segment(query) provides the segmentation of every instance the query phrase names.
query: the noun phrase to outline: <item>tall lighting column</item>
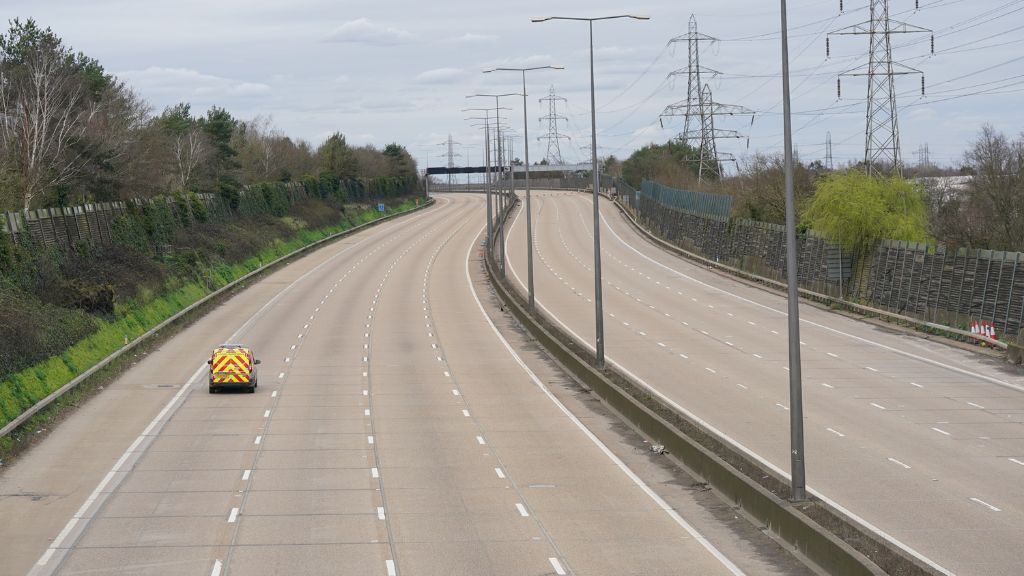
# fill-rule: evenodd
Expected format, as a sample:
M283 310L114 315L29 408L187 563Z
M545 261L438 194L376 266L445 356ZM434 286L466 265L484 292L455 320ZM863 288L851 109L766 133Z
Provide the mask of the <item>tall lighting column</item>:
M789 65L786 0L781 0L781 39L783 82L784 144L786 216L788 307L789 365L791 437L791 500L796 501L806 501L806 487L804 451L801 360L800 355L798 274L794 190Z
M595 91L593 53L593 21L628 18L639 20L649 20L648 16L630 15L617 15L594 18L570 17L557 17L559 16L533 18L532 22L543 22L551 20L571 20L588 22L589 27L590 49L591 114L592 134L591 140L592 156L594 231L594 254L596 334L595 347L596 367L601 368L605 366L603 307L600 244L600 231L599 194L600 187L597 157Z
M487 226L487 236L485 244L486 248L489 254L492 248L493 226L493 222L489 166L489 115L490 109L480 108L468 108L461 111L485 111L484 140L486 174L485 181L485 187L487 208L486 212Z
M525 206L527 226L528 301L529 309L533 311L535 299L533 267L533 238L532 223L529 149L526 75L527 71L548 69L563 70L565 66L555 65L519 68L512 67L508 68L502 67L484 70L484 74L499 71L512 71L521 72L522 76L523 92L524 155L525 161ZM512 177L514 181L514 171Z
M491 94L477 94L467 95L466 98L485 97L491 97L495 98L495 106L494 108L496 120L495 124L496 128L496 134L495 141L497 142L496 149L496 156L500 156L501 142L500 110L507 109L500 106L500 97L517 96L519 93ZM504 205L504 194L500 192L496 192L498 205L497 212L503 211ZM504 254L502 254L500 269L504 277L505 267ZM499 228L503 233L503 227ZM501 247L503 250L503 243Z

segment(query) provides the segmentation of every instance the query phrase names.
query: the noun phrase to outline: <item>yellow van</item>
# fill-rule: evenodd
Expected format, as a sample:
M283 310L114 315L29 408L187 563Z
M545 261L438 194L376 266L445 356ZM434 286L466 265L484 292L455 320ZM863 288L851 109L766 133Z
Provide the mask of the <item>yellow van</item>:
M255 392L258 383L256 365L260 363L250 348L239 345L226 344L214 349L208 363L210 367L209 378L209 392L214 393L223 388L246 388L250 393Z

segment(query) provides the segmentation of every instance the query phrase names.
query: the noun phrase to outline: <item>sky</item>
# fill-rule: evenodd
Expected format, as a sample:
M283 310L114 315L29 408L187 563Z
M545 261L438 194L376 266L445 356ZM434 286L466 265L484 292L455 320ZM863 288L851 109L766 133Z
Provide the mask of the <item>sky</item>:
M559 97L560 131L572 138L560 144L567 162L589 159L590 107L587 23L575 21L531 22L531 17L642 14L651 20L609 20L594 24L594 55L599 155L623 158L648 143L663 143L682 131L682 117L660 117L665 107L687 99L687 43L670 41L685 34L692 13L701 32L718 40L700 43L701 66L719 72L703 74L716 102L747 107L754 115L715 117L716 128L736 131L741 137L719 139L718 150L742 160L756 153L782 152L781 60L779 2L742 0L644 0L633 3L603 0L488 2L445 0L440 2L321 0L89 0L5 0L4 16L36 19L130 85L151 104L155 113L184 100L199 112L217 104L239 118L268 117L283 133L317 144L339 130L355 145L399 143L408 149L421 165L445 166L448 135L455 141L456 165L482 165L482 129L465 108L494 107L494 98L465 98L470 94L522 92L522 75L510 72L481 73L487 68L559 65L566 69L529 72L526 106L531 162L544 157L547 107L539 102L553 86ZM896 90L903 162L916 165L926 144L932 164L958 165L984 123L1014 137L1024 130L1024 0L917 0L890 0L891 18L934 31L936 55L929 54L930 33L892 35L893 59L925 73L926 96L920 96L920 75L897 76ZM836 0L788 2L794 143L801 160L824 160L829 132L836 165L863 159L867 84L863 76L842 76L839 99L836 82L842 72L856 72L868 64L868 36L832 35L830 55L826 56L827 34L869 20L868 0ZM522 157L523 105L521 97L502 98L502 117L516 133L514 156Z

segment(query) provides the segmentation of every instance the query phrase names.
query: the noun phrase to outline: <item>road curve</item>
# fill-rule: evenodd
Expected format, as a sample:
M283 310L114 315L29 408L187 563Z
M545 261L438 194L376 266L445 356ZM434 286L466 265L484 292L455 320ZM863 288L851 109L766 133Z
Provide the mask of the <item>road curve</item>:
M801 330L804 385L807 475L810 487L946 572L966 575L1020 574L1020 537L1024 519L1024 376L993 361L949 345L886 329L810 306L801 307ZM602 266L607 358L683 409L784 474L790 467L785 297L731 279L658 249L641 237L609 202L602 201ZM594 340L592 204L588 196L570 192L534 192L536 298L542 310L592 346ZM525 292L526 266L525 218L516 217L507 245L511 278Z
M15 574L245 574L741 574L741 570L663 500L552 394L492 324L477 296L481 282L470 279L470 262L478 268L484 204L479 196L441 197L438 206L347 238L275 272L181 333L126 373L0 477L0 513L28 532L0 572ZM204 361L213 345L226 341L248 343L262 361L257 392L207 394ZM30 488L39 489L40 499L7 497Z

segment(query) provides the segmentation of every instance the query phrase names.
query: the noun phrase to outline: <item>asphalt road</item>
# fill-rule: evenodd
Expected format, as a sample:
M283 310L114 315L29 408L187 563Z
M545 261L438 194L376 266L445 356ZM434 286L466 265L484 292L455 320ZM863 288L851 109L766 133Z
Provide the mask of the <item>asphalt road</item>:
M691 491L673 478L642 479L666 473L638 448L615 440L615 424L590 411L566 389L547 386L559 378L534 355L521 356L496 328L481 301L492 297L478 270L484 203L478 195L442 197L436 207L346 238L269 275L145 357L0 476L0 508L4 574L267 574L686 574L794 574L789 564L771 559L773 543L752 527L745 536L715 526L715 515L686 499ZM261 361L257 393L206 393L205 362L213 345L237 341L252 346Z
M804 305L801 309L801 350L804 388L807 479L810 488L947 571L963 575L1014 575L1022 573L1021 538L1024 528L1024 373L973 352ZM610 202L602 201L602 256L606 357L612 362L775 469L787 473L790 467L786 306L784 296L744 284L670 254L643 239ZM593 208L589 195L567 192L540 192L533 196L536 298L542 310L592 346L594 341ZM507 240L510 276L526 292L525 220L520 209Z

